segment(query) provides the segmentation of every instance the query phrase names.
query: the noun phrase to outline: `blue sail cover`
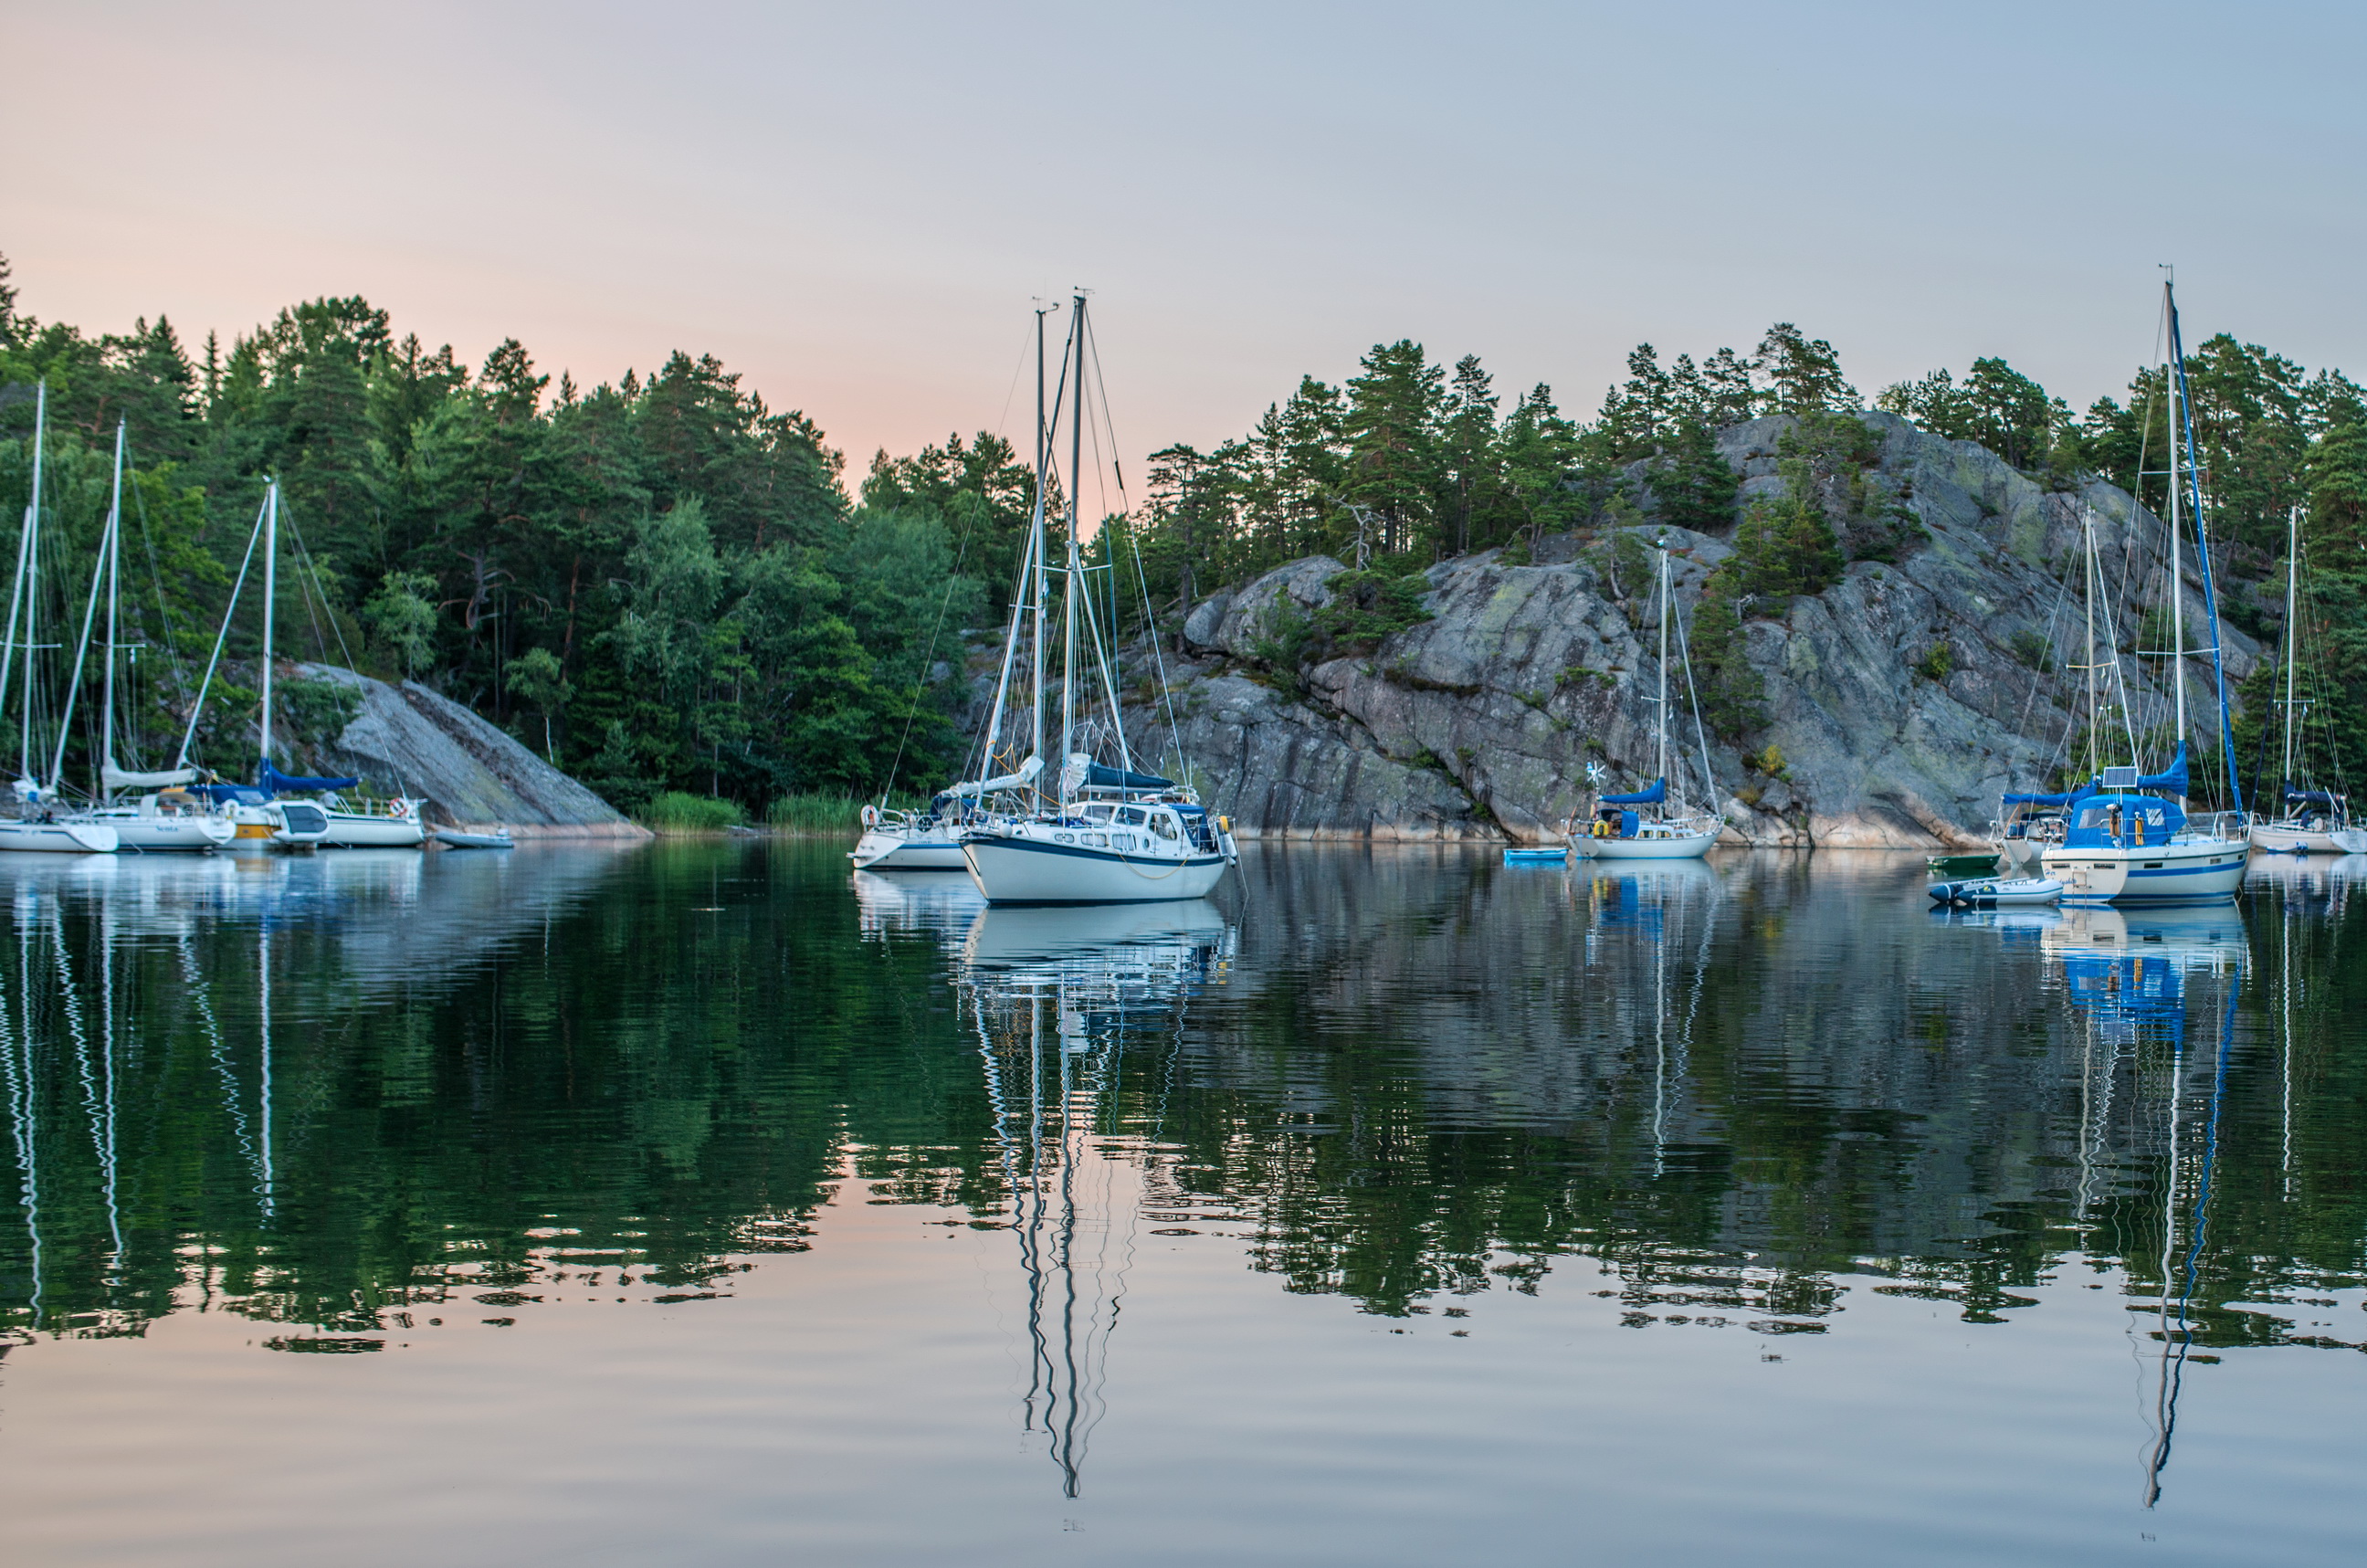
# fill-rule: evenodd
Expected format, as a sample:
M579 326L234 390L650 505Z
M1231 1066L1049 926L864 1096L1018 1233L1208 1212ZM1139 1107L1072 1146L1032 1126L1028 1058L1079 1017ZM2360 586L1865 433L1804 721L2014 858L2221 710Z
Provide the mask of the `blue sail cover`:
M2138 778L2134 788L2142 790L2158 790L2182 797L2191 793L2186 743L2181 739L2171 765L2163 773Z
M285 775L276 768L266 757L260 762L257 787L277 794L346 790L356 788L360 782L359 778L313 778Z
M2291 781L2286 781L2282 788L2282 800L2287 806L2332 812L2335 809L2335 801L2331 792L2297 790Z
M1175 788L1173 781L1155 775L1129 771L1093 762L1087 768L1083 787L1096 789L1113 789L1133 790L1157 790Z
M1665 802L1667 796L1666 779L1657 779L1645 790L1626 794L1609 794L1599 797L1599 803L1604 805L1634 806L1640 805L1658 805Z

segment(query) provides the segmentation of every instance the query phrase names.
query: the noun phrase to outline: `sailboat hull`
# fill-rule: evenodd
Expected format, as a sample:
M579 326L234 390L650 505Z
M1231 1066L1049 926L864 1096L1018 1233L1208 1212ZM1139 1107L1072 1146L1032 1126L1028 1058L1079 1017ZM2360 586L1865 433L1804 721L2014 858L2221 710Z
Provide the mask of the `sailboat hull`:
M1580 839L1574 842L1580 853L1591 858L1606 860L1648 859L1688 859L1703 858L1717 840L1716 832L1701 833L1673 833L1630 838Z
M167 852L200 853L221 847L231 843L236 829L229 820L221 816L143 817L129 814L106 820L116 835L121 850L148 853Z
M82 854L114 852L119 845L115 828L96 822L44 822L0 821L0 851Z
M1213 853L1173 858L1129 853L1023 836L973 835L961 844L968 867L981 893L994 904L1127 903L1201 899L1218 884L1229 864L1226 857Z
M319 841L326 847L420 847L425 843L425 830L416 815L402 818L369 813L328 811L326 834Z
M961 846L947 830L877 827L864 832L850 857L855 869L880 871L902 870L962 872L969 869Z
M2330 829L2306 827L2291 824L2256 823L2249 827L2249 842L2254 849L2268 853L2340 855L2367 852L2367 830L2350 828Z
M2090 846L2053 848L2044 858L2044 874L2064 883L2063 902L2067 904L2096 903L2128 905L2207 902L2232 898L2241 886L2250 846L2243 839L2195 839L2148 847Z

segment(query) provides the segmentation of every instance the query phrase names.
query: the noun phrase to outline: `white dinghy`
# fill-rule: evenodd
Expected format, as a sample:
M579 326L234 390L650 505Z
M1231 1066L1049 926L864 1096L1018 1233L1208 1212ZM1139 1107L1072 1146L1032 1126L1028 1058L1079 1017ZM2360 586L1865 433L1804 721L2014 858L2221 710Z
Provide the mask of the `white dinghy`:
M2015 907L2052 905L2060 901L2065 890L2062 881L2049 877L2013 879L1991 878L1934 884L1928 889L1929 896L1940 906L1980 910Z

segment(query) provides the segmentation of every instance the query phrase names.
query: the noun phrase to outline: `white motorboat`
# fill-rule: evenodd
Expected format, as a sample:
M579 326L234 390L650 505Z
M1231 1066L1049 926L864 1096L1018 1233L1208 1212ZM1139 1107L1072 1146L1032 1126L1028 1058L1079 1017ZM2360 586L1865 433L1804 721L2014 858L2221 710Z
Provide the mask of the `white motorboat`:
M1931 898L1940 905L1971 909L1988 909L2051 905L2059 902L2065 891L2064 884L2054 877L2018 879L1990 878L1934 884L1927 890Z
M1238 857L1228 823L1206 812L1189 786L1138 768L1120 710L1118 677L1088 589L1079 513L1088 360L1093 354L1085 296L1075 295L1060 382L1069 414L1071 461L1066 479L1068 553L1058 615L1062 653L1058 676L1060 768L1048 781L1042 767L1046 727L1048 629L1053 611L1045 527L1052 442L1044 416L1043 314L1037 312L1038 403L1036 498L992 708L981 742L981 774L1010 767L1001 777L955 786L946 796L976 805L976 816L965 815L959 844L971 877L991 904L1129 903L1199 899L1214 889ZM1022 736L1002 729L1023 646L1027 650L1027 756L1013 758ZM1088 710L1098 698L1106 709L1098 723Z
M1641 791L1599 795L1586 835L1572 839L1578 852L1596 859L1689 859L1703 857L1724 832L1727 822L1724 815L1689 809L1684 798L1684 761L1681 743L1673 754L1676 799L1670 801L1671 755L1670 726L1669 676L1673 631L1677 657L1682 665L1698 745L1704 789L1713 800L1716 790L1673 592L1673 567L1669 551L1659 549L1658 605L1659 626L1659 691L1656 699L1658 769L1654 781ZM1599 780L1603 774L1601 764L1589 764L1589 778Z
M333 793L319 802L328 824L322 844L330 847L420 847L428 835L421 816L421 802L401 796L383 802L353 800Z

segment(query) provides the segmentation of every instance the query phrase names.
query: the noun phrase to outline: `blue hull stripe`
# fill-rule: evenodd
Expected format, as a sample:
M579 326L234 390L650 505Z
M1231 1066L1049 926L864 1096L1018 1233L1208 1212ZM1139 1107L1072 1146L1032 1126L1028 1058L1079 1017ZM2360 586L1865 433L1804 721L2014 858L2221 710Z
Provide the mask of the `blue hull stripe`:
M1219 855L1196 856L1179 860L1159 857L1089 847L1044 843L1026 839L993 837L964 840L964 848L995 848L1082 858L1134 866L1146 866L1168 869L1195 867L1223 863Z

